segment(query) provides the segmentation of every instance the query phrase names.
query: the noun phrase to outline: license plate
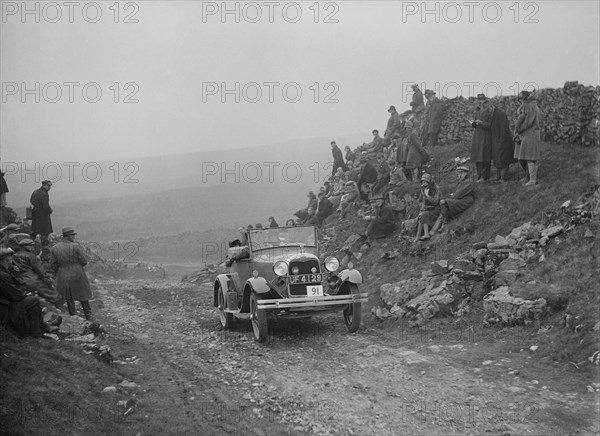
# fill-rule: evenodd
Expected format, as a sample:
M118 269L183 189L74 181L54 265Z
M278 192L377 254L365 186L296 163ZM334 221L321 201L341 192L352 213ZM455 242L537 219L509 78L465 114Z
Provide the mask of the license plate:
M307 288L307 296L310 297L323 296L323 285L308 285Z
M293 275L289 276L290 282L292 284L303 283L322 282L323 280L322 274L303 274L301 275Z

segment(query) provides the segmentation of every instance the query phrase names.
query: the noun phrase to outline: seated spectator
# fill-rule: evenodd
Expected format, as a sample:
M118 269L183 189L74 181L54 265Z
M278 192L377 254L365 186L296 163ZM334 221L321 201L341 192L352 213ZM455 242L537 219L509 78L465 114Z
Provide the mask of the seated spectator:
M442 226L462 213L472 206L475 201L477 184L469 179L469 168L465 166L459 166L457 169L459 182L454 193L450 194L452 198L440 200L440 205L441 213L430 233L433 234Z
M340 204L337 210L341 217L345 218L347 212L354 203L355 202L360 200L360 192L357 183L353 181L346 181L346 189L347 193L342 196L341 199Z
M394 232L396 228L396 219L393 211L385 201L384 197L377 197L372 200L375 204L374 215L365 217L366 220L370 221L365 233L369 240L382 238L387 236Z
M54 333L58 332L58 326L62 321L62 317L57 317L56 321L51 326L44 321L39 297L33 296L28 296L24 290L22 284L18 278L12 258L13 250L3 247L0 250L0 325L8 329L14 329L19 337L25 337L30 336L36 338L42 337L43 333Z
M345 146L345 155L346 165L350 162L354 163L355 157L356 157L354 153L355 152L352 152L349 146Z
M2 229L0 229L0 233L1 237L0 242L1 245L7 245L9 240L9 237L18 233L19 231L19 225L15 223L12 223Z
M309 198L307 207L296 212L296 213L293 214L298 217L298 218L301 222L307 219L308 215L308 210L309 208L316 209L317 205L317 198L313 191L309 191L308 195L306 196Z
M332 186L330 181L326 180L324 183L324 194L327 198L328 197L331 195L332 191Z
M392 203L395 192L399 188L406 183L406 178L402 169L398 163L394 163L390 172L390 180L388 186L388 191L387 189L388 194L389 202Z
M438 186L435 183L432 176L425 172L421 178L421 194L420 198L421 204L420 211L418 218L418 225L417 234L415 238L415 242L419 240L426 240L430 239L429 229L434 225L440 213L440 194Z
M360 169L357 165L357 167L354 166L353 162L349 162L347 165L348 170L346 178L347 178L347 181L351 181L358 182L358 179L360 175Z
M13 262L19 271L19 277L25 286L25 290L35 293L57 307L61 307L64 302L63 297L55 290L51 281L48 277L44 268L34 252L34 241L30 239L25 239L19 242L19 250L13 255Z
M373 141L367 144L363 144L365 147L364 154L370 157L374 157L383 150L383 138L379 135L379 131L375 129L372 131L373 137L374 135Z
M390 168L385 158L384 154L380 154L378 157L378 161L376 169L378 174L377 182L373 187L372 192L378 193L389 183L390 177Z
M376 182L378 178L378 174L377 170L373 164L366 158L364 160L361 158L363 161L363 166L357 184L360 192L361 200L368 201L368 192L371 190L364 185L368 184L372 184Z
M307 224L316 225L320 227L325 219L333 213L333 206L329 199L324 196L321 192L318 197L318 203L317 212L307 222Z
M346 179L345 175L343 175L334 177L335 181L333 186L333 190L329 200L332 204L334 208L338 207L341 200L342 195L346 194L345 185Z

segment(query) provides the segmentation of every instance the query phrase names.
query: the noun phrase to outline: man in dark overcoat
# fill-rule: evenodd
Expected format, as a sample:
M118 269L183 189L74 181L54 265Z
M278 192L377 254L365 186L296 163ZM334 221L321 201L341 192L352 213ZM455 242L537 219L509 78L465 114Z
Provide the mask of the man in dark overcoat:
M374 199L375 205L374 215L372 216L364 217L370 222L365 233L369 239L379 239L387 236L394 232L396 228L396 219L393 211L389 205L385 201L384 197L379 197Z
M363 185L368 184L375 183L378 178L378 173L376 167L367 159L360 158L363 164L362 169L357 183L360 193L361 199L367 201L368 199L368 193L363 192Z
M471 161L476 164L477 176L477 181L487 181L490 177L491 163L492 157L491 132L490 128L491 124L491 113L487 104L487 99L484 94L478 94L476 101L477 106L475 112L475 118L471 125L475 129L472 137L471 156Z
M330 145L331 145L333 160L332 176L335 175L338 168L342 168L345 173L346 167L343 156L342 152L337 145L335 141L331 141Z
M47 236L53 232L51 219L51 215L53 211L49 204L49 193L48 193L52 186L52 182L48 180L44 180L41 187L34 191L31 196L30 202L33 207L32 216L31 239L35 241L36 236L39 234L41 238L42 246L47 246Z
M418 84L414 84L410 86L413 90L413 94L412 99L410 105L412 109L412 112L415 113L420 112L424 110L424 100L422 91L419 88Z
M401 133L402 127L403 127L401 118L395 107L396 106L391 105L388 110L390 114L390 118L388 119L386 131L384 133L383 146L387 146L391 144L393 136L397 133Z
M91 320L91 308L89 302L91 295L91 291L88 279L83 268L88 262L83 249L75 240L76 233L73 228L69 227L62 228L62 240L50 249L52 260L52 267L57 272L56 279L56 286L57 290L67 302L67 307L70 315L77 315L74 299L80 301L83 309L85 318Z
M431 90L425 90L425 97L428 101L425 107L425 112L423 130L422 135L423 147L428 145L437 146L439 134L443 117L443 103L436 95L435 91Z
M489 129L491 133L491 145L492 159L497 171L497 180L505 182L508 181L509 168L510 164L514 162L514 142L507 115L504 111L497 107L487 100L484 106L491 114Z

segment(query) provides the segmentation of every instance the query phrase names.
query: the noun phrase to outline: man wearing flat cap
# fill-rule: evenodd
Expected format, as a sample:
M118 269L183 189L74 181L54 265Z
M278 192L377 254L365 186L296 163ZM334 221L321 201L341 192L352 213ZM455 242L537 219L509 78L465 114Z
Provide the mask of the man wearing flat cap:
M437 219L430 233L433 234L440 230L442 226L458 216L471 207L475 201L477 184L469 178L469 168L465 166L460 166L456 168L459 182L454 193L449 194L451 197L440 201L440 215Z
M436 97L435 91L429 89L425 91L425 98L427 99L427 103L425 107L425 111L422 129L422 135L423 147L429 145L434 146L438 146L438 138L443 116L443 105L441 100Z
M46 300L57 307L60 307L64 302L62 296L53 288L53 284L48 277L42 264L35 254L34 241L30 239L24 239L19 242L19 248L13 256L13 260L16 266L18 266L20 272L19 276L29 291L33 291Z
M31 195L30 202L33 207L32 214L31 239L34 240L39 233L43 247L47 246L47 236L53 232L51 219L51 215L53 211L49 204L49 193L48 193L52 186L52 182L48 180L44 180L41 187L35 190Z
M80 301L86 319L91 320L91 308L89 302L91 295L91 291L88 279L83 268L88 262L82 247L74 241L76 233L72 227L64 227L62 230L62 240L50 248L52 260L52 268L57 272L56 279L56 286L57 290L67 302L67 307L70 315L78 315L75 306L75 300Z

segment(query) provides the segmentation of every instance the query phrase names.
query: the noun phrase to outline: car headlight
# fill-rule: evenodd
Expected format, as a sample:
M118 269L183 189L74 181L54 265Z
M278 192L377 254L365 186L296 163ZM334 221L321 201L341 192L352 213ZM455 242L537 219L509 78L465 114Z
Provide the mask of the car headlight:
M339 267L339 263L338 259L332 256L326 258L324 264L327 271L331 272L335 272Z
M273 266L273 270L276 275L282 277L280 276L284 276L288 275L288 266L286 262L284 261L277 261Z
M299 268L298 266L294 266L293 268L292 266L292 273L293 275L297 275L299 272Z

